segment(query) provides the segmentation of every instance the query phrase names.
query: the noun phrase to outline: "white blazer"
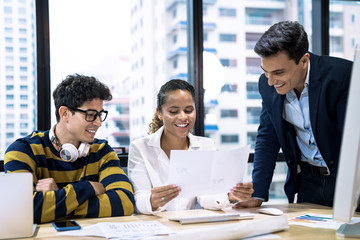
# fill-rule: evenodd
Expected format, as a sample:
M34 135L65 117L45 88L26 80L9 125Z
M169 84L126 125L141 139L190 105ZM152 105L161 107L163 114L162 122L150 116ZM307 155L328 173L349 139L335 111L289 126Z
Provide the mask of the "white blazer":
M164 151L160 148L160 141L164 128L162 126L158 131L148 136L136 140L132 142L129 148L128 169L128 176L134 187L135 192L136 210L137 212L145 214L152 214L161 211L181 210L192 209L196 207L197 203L202 207L207 209L218 210L230 206L230 204L227 193L188 198L180 198L178 197L169 202L164 206L153 212L150 201L151 191L152 188L171 184L167 182L169 167L169 159ZM216 150L215 141L209 138L195 136L191 134L188 134L190 142L189 150Z

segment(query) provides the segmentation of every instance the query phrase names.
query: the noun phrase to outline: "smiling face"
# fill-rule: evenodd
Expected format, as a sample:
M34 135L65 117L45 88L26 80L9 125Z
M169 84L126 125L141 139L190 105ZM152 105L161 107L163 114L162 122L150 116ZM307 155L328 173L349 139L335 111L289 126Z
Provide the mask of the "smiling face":
M174 90L176 91L169 92L165 102L162 106L162 111L157 110L159 118L163 121L164 127L164 134L168 137L182 138L186 138L188 134L192 129L194 125L196 117L196 113L194 100L189 92L185 90Z
M96 133L99 127L103 124L98 116L95 121L89 122L85 120L85 113L77 111L74 111L74 115L66 106L62 106L60 111L64 111L61 120L65 122L66 128L66 133L59 133L58 135L62 136L61 143L71 143L77 147L81 142L85 142L89 143L93 142ZM103 110L103 100L99 99L100 98L96 98L92 100L86 102L81 106L77 108L85 111L91 109L99 111Z
M268 79L268 85L272 86L276 89L277 93L283 95L289 92L293 89L295 90L297 94L301 94L302 90L303 90L307 72L310 54L306 52L297 65L294 60L290 60L285 52L281 51L276 54L271 56L262 58L261 61L262 66L261 66L264 71L265 75Z

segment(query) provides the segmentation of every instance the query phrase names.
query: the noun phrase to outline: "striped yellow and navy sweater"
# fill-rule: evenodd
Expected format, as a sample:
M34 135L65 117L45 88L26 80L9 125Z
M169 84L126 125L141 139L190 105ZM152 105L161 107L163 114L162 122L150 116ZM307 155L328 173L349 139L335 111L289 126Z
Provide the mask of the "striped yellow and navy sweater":
M33 176L34 191L33 195L34 203L34 223L43 223L66 217L103 217L131 215L134 211L134 198L132 186L127 176L120 167L120 163L116 154L105 140L95 139L90 148L89 152L86 157L79 158L74 162L70 163L62 161L57 150L53 146L49 139L49 131L35 131L26 137L17 140L8 147L5 154L4 165L6 173L19 172L30 172ZM36 192L35 187L38 179L53 178L57 184L59 190L44 192ZM96 196L94 190L89 181L94 181L102 183L107 191L103 194Z

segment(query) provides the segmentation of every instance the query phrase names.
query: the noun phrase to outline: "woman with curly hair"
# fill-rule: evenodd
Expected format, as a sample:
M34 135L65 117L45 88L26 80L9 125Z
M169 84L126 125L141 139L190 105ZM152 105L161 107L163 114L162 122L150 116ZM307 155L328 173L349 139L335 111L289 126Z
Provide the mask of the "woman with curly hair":
M230 206L230 203L237 201L248 201L253 192L252 183L240 183L235 186L227 193L218 194L195 197L187 197L177 198L181 190L179 186L167 183L171 150L216 150L215 143L212 139L203 137L195 136L191 134L195 121L196 116L195 101L195 91L192 85L185 81L177 79L166 82L161 88L157 96L157 108L153 119L149 126L149 135L145 137L132 142L129 150L128 175L134 186L136 206L137 212L145 214L152 214L160 211L169 210L180 210L191 209L199 207L216 210Z

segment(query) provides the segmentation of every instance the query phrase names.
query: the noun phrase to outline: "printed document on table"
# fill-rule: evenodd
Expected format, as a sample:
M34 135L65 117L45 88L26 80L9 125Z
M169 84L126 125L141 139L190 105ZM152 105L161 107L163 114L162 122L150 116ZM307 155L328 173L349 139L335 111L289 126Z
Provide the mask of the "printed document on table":
M84 229L65 232L58 233L58 235L77 236L91 236L104 237L108 239L119 239L123 240L134 239L141 239L150 237L155 236L164 236L174 234L176 233L168 227L158 221L133 221L131 222L104 222L84 227Z
M174 184L181 187L180 197L191 197L211 194L215 194L227 192L238 183L242 182L246 171L250 149L250 145L234 150L214 151L200 150L196 151L182 150L172 150L170 156L170 165L168 183L170 184Z
M323 214L307 213L307 214L299 216L297 216L288 220L289 221L289 225L298 225L307 227L318 228L331 229L336 230L344 223L339 221L333 220L333 216L331 215ZM356 224L360 222L360 218L358 217L353 217L350 222L350 224Z

